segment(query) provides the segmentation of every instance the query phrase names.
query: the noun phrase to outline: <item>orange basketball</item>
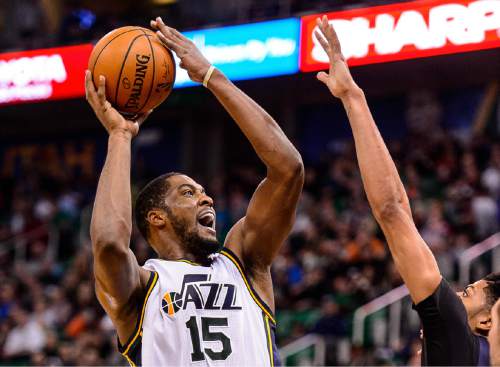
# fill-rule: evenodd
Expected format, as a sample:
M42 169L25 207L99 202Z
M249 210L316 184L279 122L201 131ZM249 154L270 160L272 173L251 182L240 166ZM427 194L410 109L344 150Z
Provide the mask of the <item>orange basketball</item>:
M175 79L175 63L172 53L157 38L154 32L148 29L132 26L128 26L115 29L107 34L98 41L93 50L90 57L88 67L92 74L94 84L98 86L98 79L101 74L106 77L106 98L119 112L127 114L137 114L146 112L156 107L166 99L171 92Z

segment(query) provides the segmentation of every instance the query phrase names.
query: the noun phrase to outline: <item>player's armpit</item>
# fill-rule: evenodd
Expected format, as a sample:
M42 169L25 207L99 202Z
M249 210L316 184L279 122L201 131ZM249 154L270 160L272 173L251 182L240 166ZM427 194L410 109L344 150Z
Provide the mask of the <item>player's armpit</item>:
M404 208L396 205L387 208L376 217L384 233L397 269L409 290L411 296L414 303L417 304L432 294L438 286L442 278L436 260L431 251L420 235L412 219Z
M227 246L240 246L232 251L240 255L245 265L257 270L264 271L271 266L273 260L289 233L295 219L296 206L302 189L304 178L304 171L301 161L286 175L274 176L270 175L260 183L252 197L245 216L230 233L226 240ZM232 239L238 238L239 242Z
M146 292L146 287L142 287L134 290L128 302L123 304L117 300L107 292L102 289L101 283L96 280L95 285L96 295L99 301L112 321L117 331L119 341L121 345L125 345L137 331L137 323L142 307Z
M117 329L119 338L122 343L126 341L134 329L140 307L140 299L144 293L151 273L139 266L133 252L129 249L123 252L115 250L111 246L101 252L94 251L94 269L96 294L99 301Z
M304 169L300 154L286 136L274 119L254 101L226 78L220 71L215 70L211 78L208 87L231 116L251 144L260 159L267 169L267 177L258 187L252 198L244 219L235 225L226 238L227 247L237 254L247 268L263 274L262 278L267 280L271 263L290 230L294 219L297 202L302 188L304 177Z
M134 254L130 249L122 249L122 247L106 246L98 250L94 250L94 269L95 281L99 288L108 298L114 300L109 305L109 310L103 305L108 313L116 314L123 306L127 304L135 293L144 287L147 282L149 272L141 268L138 264Z

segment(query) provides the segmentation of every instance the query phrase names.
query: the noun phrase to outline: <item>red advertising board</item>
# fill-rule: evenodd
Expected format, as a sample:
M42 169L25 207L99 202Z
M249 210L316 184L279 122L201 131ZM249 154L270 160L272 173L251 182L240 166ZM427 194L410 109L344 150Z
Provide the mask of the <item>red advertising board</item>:
M0 105L5 104L47 100L80 97L85 94L84 85L84 72L87 67L88 60L93 47L90 43L82 45L29 51L16 52L0 54Z
M343 53L350 65L359 65L392 61L486 49L500 47L500 0L424 0L382 6L327 13L327 17L335 28L340 40ZM302 17L301 22L300 71L307 71L323 70L327 65L327 56L313 35L316 25L316 19L323 13Z

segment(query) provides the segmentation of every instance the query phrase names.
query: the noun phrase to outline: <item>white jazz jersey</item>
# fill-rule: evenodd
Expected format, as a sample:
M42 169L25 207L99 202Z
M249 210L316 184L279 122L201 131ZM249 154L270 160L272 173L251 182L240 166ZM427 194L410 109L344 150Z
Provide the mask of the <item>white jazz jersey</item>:
M238 259L230 250L225 248L216 256L210 266L202 266L185 260L173 261L154 259L146 261L144 268L152 272L142 310L136 329L130 340L119 349L132 366L276 366L281 365L275 343L275 321L271 310L259 297L250 284Z

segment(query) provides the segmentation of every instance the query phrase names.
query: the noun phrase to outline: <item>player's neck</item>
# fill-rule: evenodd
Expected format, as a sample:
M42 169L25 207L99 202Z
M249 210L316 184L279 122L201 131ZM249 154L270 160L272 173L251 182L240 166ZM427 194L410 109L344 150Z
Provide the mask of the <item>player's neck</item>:
M167 251L158 254L160 259L164 260L183 261L188 261L200 265L205 266L209 266L213 262L212 258L201 258L187 252L178 252Z
M202 265L209 265L211 261L210 259L201 259L187 250L185 246L182 244L181 240L174 235L169 234L171 233L161 232L163 233L152 234L149 239L151 245L157 253L159 258L165 260L186 260L201 264Z
M169 233L163 232L155 232L150 233L148 240L151 245L160 258L166 260L170 260L178 258L183 258L187 256L186 251L181 244L180 240L176 236Z

